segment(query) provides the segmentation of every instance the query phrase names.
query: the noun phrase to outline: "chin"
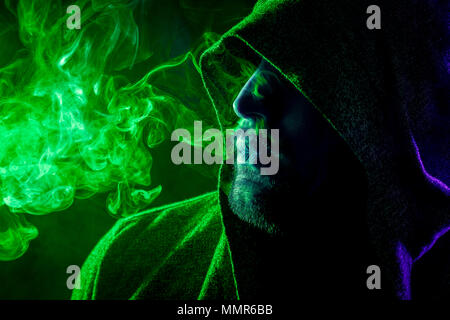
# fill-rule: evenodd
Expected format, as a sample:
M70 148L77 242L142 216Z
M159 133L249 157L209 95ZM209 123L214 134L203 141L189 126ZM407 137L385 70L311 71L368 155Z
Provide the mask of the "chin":
M231 189L228 198L229 204L232 211L236 215L242 220L262 230L272 234L282 233L280 226L276 221L276 215L283 214L277 210L278 205L277 203L280 199L280 184L275 181L274 177L260 175L259 170L256 170L255 167L247 165L237 165L234 169L233 179Z

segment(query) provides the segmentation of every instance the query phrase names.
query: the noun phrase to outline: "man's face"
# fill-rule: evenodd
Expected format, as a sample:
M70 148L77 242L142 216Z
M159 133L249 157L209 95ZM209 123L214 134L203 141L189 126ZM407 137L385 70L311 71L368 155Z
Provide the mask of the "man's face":
M233 105L235 112L242 120L243 129L256 128L279 129L279 172L274 175L260 175L261 164L234 164L232 184L229 196L229 203L232 211L242 219L272 233L284 232L297 219L304 201L313 195L327 177L327 169L339 143L339 136L308 100L274 68L264 60L242 89Z

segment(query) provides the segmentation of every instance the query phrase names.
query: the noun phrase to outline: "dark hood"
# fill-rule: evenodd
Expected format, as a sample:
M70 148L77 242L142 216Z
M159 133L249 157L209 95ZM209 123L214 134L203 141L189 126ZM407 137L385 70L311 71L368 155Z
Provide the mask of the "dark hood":
M449 229L450 221L448 194L449 128L449 77L450 61L448 1L378 1L377 5L381 8L381 30L369 30L366 26L367 8L371 3L364 1L259 1L250 15L222 37L220 41L203 54L201 64L203 79L222 126L230 124L231 105L236 93L232 88L237 79L242 77L244 61L249 61L257 66L262 56L272 64L307 97L346 142L365 168L368 180L368 206L366 212L372 239L390 272L397 281L400 296L407 297L411 266Z

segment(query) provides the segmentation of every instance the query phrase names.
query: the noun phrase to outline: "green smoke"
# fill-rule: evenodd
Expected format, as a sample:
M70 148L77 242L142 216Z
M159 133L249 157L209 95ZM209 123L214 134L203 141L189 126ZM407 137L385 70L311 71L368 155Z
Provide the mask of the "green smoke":
M143 1L78 1L68 4L62 1L32 0L15 1L4 1L0 17L0 149L0 260L10 260L18 258L27 250L29 242L38 235L36 228L26 221L25 214L41 215L66 209L77 199L86 199L99 192L108 192L107 208L113 215L124 216L137 212L151 203L161 191L161 186L151 186L152 149L167 139L175 128L192 126L194 119L204 119L213 125L214 116L210 110L210 103L201 86L198 67L199 54L218 38L214 33L205 33L195 48L148 69L146 62L155 60L160 52L151 51L152 39L143 42L144 34L148 39L149 31L138 27L136 19ZM80 30L69 30L66 26L66 9L69 4L76 4L82 9L82 26ZM128 71L137 66L146 71L136 78ZM189 9L189 0L180 2ZM176 44L172 44L167 50L176 50Z

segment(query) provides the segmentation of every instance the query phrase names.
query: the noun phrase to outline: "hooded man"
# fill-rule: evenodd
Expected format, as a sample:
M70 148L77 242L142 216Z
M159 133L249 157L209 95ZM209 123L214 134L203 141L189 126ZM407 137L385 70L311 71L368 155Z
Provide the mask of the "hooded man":
M450 228L448 193L448 148L449 54L448 19L449 5L447 1L378 1L381 12L381 29L370 30L366 25L368 1L290 1L268 0L258 2L249 16L223 36L221 40L203 54L201 61L202 77L222 127L226 124L224 114L232 109L245 123L244 129L261 127L280 130L279 172L272 176L262 176L257 169L260 165L222 165L217 190L192 199L148 211L120 220L99 243L88 258L81 272L81 289L74 290L72 299L214 299L291 298L303 291L310 298L352 299L363 297L380 297L408 299L416 295L411 273L416 263L435 245L445 240L444 235ZM257 67L236 98L229 90L231 82L242 74L242 61L249 61ZM371 291L367 273L375 265L381 273L381 282ZM448 270L444 269L441 280L443 291L448 290Z

